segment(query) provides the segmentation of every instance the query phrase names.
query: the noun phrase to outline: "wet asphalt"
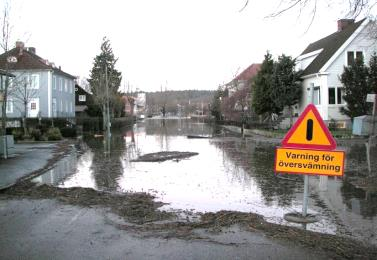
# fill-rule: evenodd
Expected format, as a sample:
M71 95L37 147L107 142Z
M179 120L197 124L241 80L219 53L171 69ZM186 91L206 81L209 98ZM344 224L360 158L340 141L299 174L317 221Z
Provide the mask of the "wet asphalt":
M326 255L322 252L311 249L305 249L287 242L281 243L268 239L260 233L243 231L235 226L219 233L211 233L204 230L197 230L198 239L189 239L165 238L152 233L143 233L118 229L117 224L124 224L120 218L102 208L84 208L62 204L53 200L0 200L0 259L327 259Z

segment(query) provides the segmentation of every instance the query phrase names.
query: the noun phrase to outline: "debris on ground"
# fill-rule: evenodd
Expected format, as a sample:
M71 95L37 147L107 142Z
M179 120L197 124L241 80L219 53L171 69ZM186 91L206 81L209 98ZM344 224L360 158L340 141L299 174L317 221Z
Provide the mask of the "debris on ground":
M212 138L211 136L207 135L187 135L187 138L190 139L205 139Z
M170 151L162 151L164 152L151 153L145 154L132 161L135 162L160 162L168 160L174 160L185 159L199 154L200 153L192 152L188 152Z
M143 192L133 193L114 193L99 191L89 188L76 187L70 188L60 188L44 184L40 185L35 184L29 181L25 181L0 192L7 197L26 197L34 199L56 199L64 203L88 207L95 206L101 206L109 208L115 213L124 218L129 222L137 224L143 224L148 222L164 220L170 219L175 214L158 210L158 208L166 204L154 201L154 196Z
M194 230L204 229L210 232L221 232L224 228L236 225L243 227L250 232L260 232L271 238L284 242L291 242L309 248L314 248L326 251L332 259L377 259L377 247L365 244L359 241L350 238L313 232L294 227L284 226L265 221L263 217L257 214L232 211L221 211L214 213L205 213L200 215L200 219L194 222L178 219L174 212L167 212L158 210L164 203L155 201L152 195L145 193L111 193L82 187L68 188L60 188L47 185L37 185L29 181L25 181L0 192L0 199L12 199L17 197L35 199L56 199L64 203L86 207L101 206L109 209L123 218L128 224L113 224L119 229L137 232L146 237L156 237L188 239L202 239Z

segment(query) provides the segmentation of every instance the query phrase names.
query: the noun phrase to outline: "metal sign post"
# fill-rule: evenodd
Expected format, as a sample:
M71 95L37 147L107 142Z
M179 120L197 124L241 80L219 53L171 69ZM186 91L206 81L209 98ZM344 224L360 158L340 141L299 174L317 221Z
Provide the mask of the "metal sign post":
M366 148L367 157L368 171L370 175L372 171L371 167L370 152L370 148L372 144L372 140L374 135L375 127L375 113L376 107L377 95L375 94L369 94L368 93L366 102L373 102L372 119L372 127L371 127L369 136L368 141L366 144L365 142Z
M288 132L282 141L282 146L276 148L275 161L275 173L304 174L304 189L302 211L302 215L296 218L295 222L308 223L308 219L314 217L307 215L309 186L309 175L332 176L343 176L344 172L344 161L345 155L344 151L336 151L336 142L323 120L315 105L309 104L301 114L297 121Z

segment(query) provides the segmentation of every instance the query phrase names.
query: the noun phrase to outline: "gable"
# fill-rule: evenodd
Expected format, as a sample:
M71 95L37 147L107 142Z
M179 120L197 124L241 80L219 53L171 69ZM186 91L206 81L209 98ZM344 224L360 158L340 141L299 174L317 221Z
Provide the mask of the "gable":
M341 31L336 32L311 44L302 52L300 56L304 56L306 54L317 51L321 49L323 50L318 54L318 56L304 69L302 77L320 72L323 67L337 52L356 31L362 24L366 20L364 19L348 26Z

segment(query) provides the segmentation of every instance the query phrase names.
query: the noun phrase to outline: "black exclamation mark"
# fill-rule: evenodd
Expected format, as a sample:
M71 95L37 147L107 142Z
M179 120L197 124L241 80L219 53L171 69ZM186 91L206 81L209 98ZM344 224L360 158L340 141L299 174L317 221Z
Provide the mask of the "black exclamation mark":
M307 126L306 137L307 141L311 141L313 137L313 121L312 119L308 119L307 122Z

